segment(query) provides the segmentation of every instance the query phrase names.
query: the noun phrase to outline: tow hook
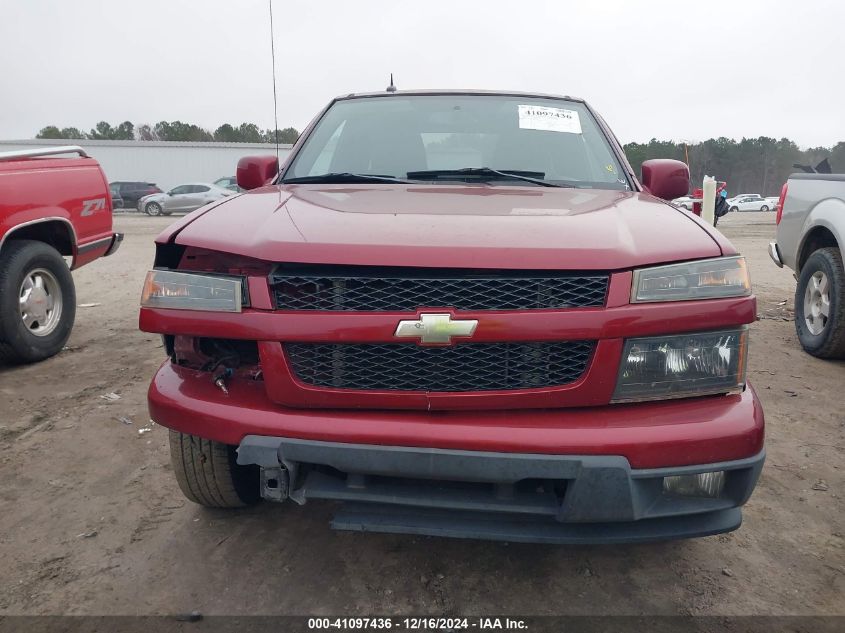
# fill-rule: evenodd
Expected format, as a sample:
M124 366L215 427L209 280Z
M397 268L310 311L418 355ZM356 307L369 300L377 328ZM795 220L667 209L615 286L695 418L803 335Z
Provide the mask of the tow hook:
M289 472L282 466L275 468L261 468L261 497L267 500L279 502L284 501L289 495Z
M228 395L229 392L225 381L233 375L233 369L220 365L212 372L212 381L224 394Z

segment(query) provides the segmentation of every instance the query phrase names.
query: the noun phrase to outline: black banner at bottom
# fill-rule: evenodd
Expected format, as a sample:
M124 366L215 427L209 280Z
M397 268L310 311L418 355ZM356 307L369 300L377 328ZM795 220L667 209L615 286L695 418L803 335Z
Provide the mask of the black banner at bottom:
M539 633L671 633L677 632L708 633L712 632L745 633L845 633L845 616L525 616L503 615L478 616L204 616L196 612L171 616L0 616L0 633L263 633L355 631L406 632L445 631L521 631Z

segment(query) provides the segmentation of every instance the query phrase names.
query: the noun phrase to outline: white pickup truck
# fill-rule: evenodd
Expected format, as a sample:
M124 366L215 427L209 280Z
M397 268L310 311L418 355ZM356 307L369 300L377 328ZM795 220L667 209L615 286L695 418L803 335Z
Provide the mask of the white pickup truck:
M792 175L783 187L777 207L777 241L769 244L769 254L778 266L793 269L798 283L794 303L796 330L801 344L808 353L821 358L845 358L845 270L843 266L843 250L845 246L845 174L798 173Z

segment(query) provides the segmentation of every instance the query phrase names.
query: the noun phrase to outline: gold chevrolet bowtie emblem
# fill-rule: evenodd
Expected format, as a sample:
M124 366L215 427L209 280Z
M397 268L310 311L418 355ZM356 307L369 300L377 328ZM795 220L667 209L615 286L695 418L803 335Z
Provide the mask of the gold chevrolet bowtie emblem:
M450 314L421 314L419 320L406 320L400 321L393 336L420 338L419 342L423 344L451 344L452 337L469 337L473 335L478 324L478 320L452 320Z

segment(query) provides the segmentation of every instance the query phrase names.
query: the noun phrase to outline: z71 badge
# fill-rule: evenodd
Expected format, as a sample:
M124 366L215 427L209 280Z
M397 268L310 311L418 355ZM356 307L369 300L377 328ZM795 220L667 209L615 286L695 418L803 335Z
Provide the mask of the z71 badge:
M98 198L83 201L83 205L81 213L82 218L92 215L98 211L104 211L106 208L106 198Z

